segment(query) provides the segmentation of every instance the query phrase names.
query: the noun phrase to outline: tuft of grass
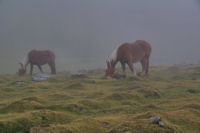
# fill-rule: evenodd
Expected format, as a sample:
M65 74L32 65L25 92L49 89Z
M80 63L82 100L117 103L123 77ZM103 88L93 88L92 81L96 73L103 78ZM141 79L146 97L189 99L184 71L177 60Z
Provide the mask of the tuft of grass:
M103 69L85 71L87 70L82 70L87 76L87 78L75 78L68 72L60 72L47 81L37 82L32 81L31 77L27 75L24 77L19 77L16 75L0 75L0 133L27 133L25 132L35 133L115 133L196 133L200 132L199 124L200 126L200 86L200 76L199 65L189 66L160 66L151 67L149 76L141 77L133 77L132 74L127 72L127 78L115 78L107 79L103 77L104 73ZM169 128L164 128L149 122L149 118L153 116L160 116L163 122Z
M38 102L34 100L36 99L32 100L32 98L26 98L21 100L15 101L11 103L7 106L1 109L0 112L0 113L15 112L23 112L27 110L31 110L40 109L42 108L42 104L41 104Z

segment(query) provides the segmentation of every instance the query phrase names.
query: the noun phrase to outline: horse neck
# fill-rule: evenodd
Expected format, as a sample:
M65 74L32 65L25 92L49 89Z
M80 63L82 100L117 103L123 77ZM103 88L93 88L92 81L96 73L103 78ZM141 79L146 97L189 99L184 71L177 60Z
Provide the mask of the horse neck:
M28 55L27 55L23 58L22 63L25 70L26 70L26 68L28 64L29 60Z
M116 65L118 61L116 60L111 60L110 63L113 68L115 68Z
M109 57L109 60L114 62L114 64L116 64L118 55L118 51L122 44L119 45L114 49Z

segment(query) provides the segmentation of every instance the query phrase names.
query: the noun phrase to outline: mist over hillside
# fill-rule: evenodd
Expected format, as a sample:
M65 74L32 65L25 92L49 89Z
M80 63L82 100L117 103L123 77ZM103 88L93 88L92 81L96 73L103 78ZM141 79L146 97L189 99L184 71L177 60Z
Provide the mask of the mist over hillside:
M41 0L28 1L26 0L14 1L0 0L0 73L15 73L19 66L18 64L29 50L34 49L49 49L55 52L58 71L98 68L105 68L105 61L115 47L122 42L131 42L142 38L152 44L153 49L150 63L152 64L194 63L200 61L200 56L199 52L200 46L200 7L197 0L176 0L166 1L154 0L148 1L140 0L128 1L115 0L105 1L107 0L95 1L68 0L66 1Z

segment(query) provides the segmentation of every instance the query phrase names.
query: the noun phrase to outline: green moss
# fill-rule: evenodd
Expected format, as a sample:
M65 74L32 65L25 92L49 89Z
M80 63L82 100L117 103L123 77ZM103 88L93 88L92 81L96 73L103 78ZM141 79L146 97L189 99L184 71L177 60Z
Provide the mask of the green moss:
M71 74L65 72L59 73L50 80L39 82L33 82L30 76L20 77L13 75L0 75L0 133L22 133L26 132L37 133L47 133L51 132L58 133L175 133L196 133L200 132L199 124L200 120L200 86L200 75L199 66L173 66L169 67L154 67L150 69L150 75L146 77L133 77L129 72L126 79L107 79L103 78L104 72L103 70L99 70L83 71L87 74L87 78L71 78ZM150 124L148 119L153 116L160 116L164 123L170 128L162 128L155 124ZM17 82L23 82L26 84L17 84Z

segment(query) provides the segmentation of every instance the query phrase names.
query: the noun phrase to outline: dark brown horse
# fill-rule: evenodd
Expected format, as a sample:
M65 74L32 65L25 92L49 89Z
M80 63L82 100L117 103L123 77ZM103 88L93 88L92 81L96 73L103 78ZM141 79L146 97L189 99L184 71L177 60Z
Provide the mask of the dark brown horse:
M126 65L127 63L129 67L133 73L135 77L137 75L135 69L133 65L133 63L140 62L142 66L142 71L141 75L147 75L148 73L149 63L149 59L151 52L151 45L147 42L142 40L138 40L132 43L123 43L121 44L114 50L109 58L110 59L106 61L107 65L107 68L105 76L108 77L112 77L113 74L115 70L115 66L118 62L119 61L121 63L122 69L125 75L125 71Z
M56 74L55 61L55 55L52 51L46 50L31 50L24 58L22 62L20 63L21 67L18 72L18 74L22 76L23 75L26 73L26 68L29 63L30 65L30 75L32 75L33 70L33 66L36 65L40 70L42 74L43 72L42 67L40 66L47 64L48 64L51 69L51 73L54 74Z

